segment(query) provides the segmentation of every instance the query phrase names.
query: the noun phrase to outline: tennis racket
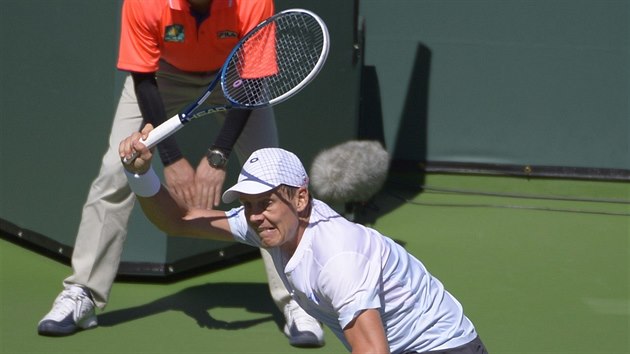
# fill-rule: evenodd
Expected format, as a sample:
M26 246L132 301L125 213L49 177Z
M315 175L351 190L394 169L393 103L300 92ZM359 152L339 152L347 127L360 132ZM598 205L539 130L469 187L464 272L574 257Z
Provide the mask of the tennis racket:
M312 12L302 9L290 9L278 13L265 20L246 34L232 50L219 72L203 94L195 101L150 132L146 140L140 141L150 149L191 121L209 114L234 108L254 109L274 105L284 101L296 94L313 80L322 68L328 55L330 42L328 30L322 19ZM202 105L211 94L219 82L226 99L226 104L207 107ZM138 155L134 153L129 159L123 159L124 163L130 163Z

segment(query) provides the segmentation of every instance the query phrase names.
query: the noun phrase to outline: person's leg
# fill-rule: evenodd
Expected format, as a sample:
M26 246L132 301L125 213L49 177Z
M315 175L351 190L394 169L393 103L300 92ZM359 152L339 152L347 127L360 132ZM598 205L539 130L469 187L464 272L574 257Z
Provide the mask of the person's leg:
M118 152L119 143L134 132L138 131L142 123L142 117L137 102L132 80L128 77L115 115L109 140L109 147L104 156L99 174L92 184L87 200L85 204L72 258L73 274L65 280L65 284L74 284L86 286L90 289L98 308L104 308L107 303L113 282L115 278L127 233L127 227L135 199L128 186Z
M112 125L108 149L103 157L101 167L98 175L91 185L83 210L72 257L73 274L64 280L65 289L56 300L52 310L39 322L38 331L45 335L60 335L71 334L82 328L96 327L96 318L94 314L94 303L100 308L104 308L108 301L111 288L117 272L127 232L127 225L135 200L127 184L118 154L118 145L120 141L139 129L142 120L135 96L132 79L128 77L125 84Z
M279 310L282 312L291 299L291 297L285 286L279 276L272 259L268 251L261 247L260 251L263 261L268 280L268 284L270 293L274 302Z

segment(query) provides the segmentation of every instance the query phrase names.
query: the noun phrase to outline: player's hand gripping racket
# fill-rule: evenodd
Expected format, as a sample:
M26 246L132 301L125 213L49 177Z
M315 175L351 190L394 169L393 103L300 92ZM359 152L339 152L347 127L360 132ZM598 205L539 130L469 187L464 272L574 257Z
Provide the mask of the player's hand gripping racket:
M219 72L201 97L174 116L155 128L142 143L150 149L194 119L208 114L233 108L243 108L254 109L277 104L293 96L314 79L324 65L329 49L329 33L323 20L313 13L302 9L289 9L281 12L265 20L245 35L234 48ZM202 105L220 81L227 104L209 107ZM124 163L130 163L136 156L135 152L129 159L123 159Z

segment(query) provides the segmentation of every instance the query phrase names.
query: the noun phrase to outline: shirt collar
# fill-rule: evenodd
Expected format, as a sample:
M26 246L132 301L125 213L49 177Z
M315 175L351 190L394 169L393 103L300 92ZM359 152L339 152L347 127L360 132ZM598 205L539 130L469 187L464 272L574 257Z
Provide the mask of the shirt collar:
M168 0L169 6L171 9L180 11L189 9L189 4L187 0ZM211 5L213 9L217 6L221 8L230 8L234 6L234 0L214 0Z

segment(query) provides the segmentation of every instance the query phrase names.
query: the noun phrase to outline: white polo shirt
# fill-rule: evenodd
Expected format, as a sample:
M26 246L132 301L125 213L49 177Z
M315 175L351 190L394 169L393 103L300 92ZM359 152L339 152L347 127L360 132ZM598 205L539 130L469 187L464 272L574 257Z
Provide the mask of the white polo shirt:
M381 315L392 354L414 351L420 352L452 348L471 342L477 335L473 325L464 314L461 304L445 290L441 282L430 274L421 262L392 240L372 229L350 222L319 200L314 200L309 224L293 256L287 260L278 247L269 249L270 253L282 279L292 296L303 309L329 327L350 351L351 349L343 333L343 328L365 309L379 309ZM226 213L236 241L261 248L260 239L253 229L248 227L243 208L236 208Z

